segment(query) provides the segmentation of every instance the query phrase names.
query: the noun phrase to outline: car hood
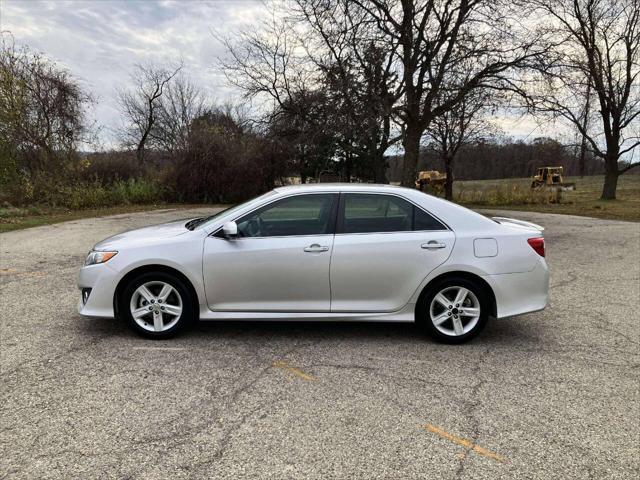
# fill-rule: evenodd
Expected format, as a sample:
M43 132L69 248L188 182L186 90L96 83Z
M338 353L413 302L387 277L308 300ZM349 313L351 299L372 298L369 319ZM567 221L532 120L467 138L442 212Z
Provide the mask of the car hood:
M125 247L137 246L154 243L169 238L175 237L190 232L184 225L191 219L185 219L167 223L145 227L124 232L105 239L99 242L94 246L94 250L115 250Z

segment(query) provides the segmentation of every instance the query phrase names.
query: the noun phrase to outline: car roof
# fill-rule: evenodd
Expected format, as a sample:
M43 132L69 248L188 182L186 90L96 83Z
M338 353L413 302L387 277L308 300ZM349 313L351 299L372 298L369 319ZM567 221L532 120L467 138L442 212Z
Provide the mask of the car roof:
M310 192L317 191L343 191L347 190L351 191L355 190L370 191L391 191L414 190L398 186L386 184L375 184L353 183L321 183L317 184L306 184L282 186L274 189L276 191L280 193L310 191Z

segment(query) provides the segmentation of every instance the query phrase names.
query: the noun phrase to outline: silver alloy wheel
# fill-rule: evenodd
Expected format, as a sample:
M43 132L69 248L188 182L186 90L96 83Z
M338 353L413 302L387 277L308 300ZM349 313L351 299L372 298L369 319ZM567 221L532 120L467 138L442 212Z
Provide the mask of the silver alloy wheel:
M473 292L464 287L458 286L450 286L445 288L436 294L431 303L429 311L430 319L437 330L442 333L449 336L460 336L466 334L474 328L480 319L480 302Z
M182 299L178 291L171 285L162 281L151 281L139 286L134 292L130 301L130 311L133 319L139 326L148 331L155 332L162 332L170 329L177 323L181 316L183 309Z

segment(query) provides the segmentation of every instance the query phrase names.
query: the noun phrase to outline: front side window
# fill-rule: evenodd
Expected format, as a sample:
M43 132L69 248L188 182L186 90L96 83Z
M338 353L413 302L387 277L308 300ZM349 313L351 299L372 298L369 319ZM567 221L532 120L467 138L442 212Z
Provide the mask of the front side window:
M420 230L442 230L447 229L441 223L430 215L406 200L392 195L372 194L344 194L341 218L341 233L368 233L401 232Z
M308 194L286 198L275 202L249 214L237 220L239 237L299 236L316 235L332 233L334 194Z

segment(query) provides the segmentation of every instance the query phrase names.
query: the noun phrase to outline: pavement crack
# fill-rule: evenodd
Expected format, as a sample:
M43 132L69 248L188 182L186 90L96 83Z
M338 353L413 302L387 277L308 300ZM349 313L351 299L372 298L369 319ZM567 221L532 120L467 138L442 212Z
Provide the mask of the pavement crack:
M467 417L471 427L471 434L470 445L477 445L480 434L480 420L478 419L476 410L480 403L479 398L480 391L484 386L487 381L481 378L482 368L490 351L489 347L481 353L477 362L475 362L471 371L471 377L478 379L471 388L469 400L464 404L463 413ZM466 464L466 460L473 446L468 446L461 456L459 464L455 474L457 480L462 479L465 472Z
M215 463L221 459L229 447L235 433L241 429L259 410L271 402L264 399L258 405L241 415L239 419L222 430L215 452L209 457L201 461L190 466L190 470L193 472L203 469ZM243 394L248 392L272 370L272 355L266 354L261 355L257 354L254 357L258 365L263 365L252 379L246 382L223 397L222 404L216 416L219 418L224 410L230 410L237 402L239 397ZM204 431L209 427L211 423L208 416L196 429L189 432L188 437L193 437ZM310 342L306 342L302 344L296 344L278 357L285 358L305 347Z

